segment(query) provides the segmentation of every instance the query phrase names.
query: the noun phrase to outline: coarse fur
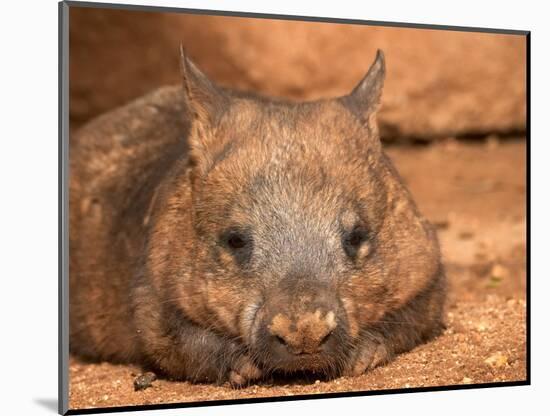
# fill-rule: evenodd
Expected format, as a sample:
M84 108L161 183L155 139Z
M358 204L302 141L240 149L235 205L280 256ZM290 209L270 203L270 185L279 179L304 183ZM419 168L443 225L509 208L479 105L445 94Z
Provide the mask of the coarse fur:
M292 103L220 89L182 54L183 87L165 87L94 120L70 138L70 350L87 359L137 363L169 378L202 382L226 382L239 386L272 373L312 372L325 376L358 375L436 335L441 330L445 290L445 278L435 231L420 213L381 145L376 121L385 73L384 57L380 51L366 76L348 96L303 103Z

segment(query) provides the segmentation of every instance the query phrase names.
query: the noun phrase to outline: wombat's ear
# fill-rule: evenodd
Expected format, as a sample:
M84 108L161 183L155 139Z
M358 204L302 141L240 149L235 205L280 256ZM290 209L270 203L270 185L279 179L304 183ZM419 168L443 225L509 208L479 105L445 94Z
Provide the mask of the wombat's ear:
M187 56L182 46L180 44L181 64L181 69L186 100L190 110L198 121L204 124L213 124L221 115L228 104L228 97L214 83L207 78Z
M376 58L365 76L353 90L350 94L342 98L343 103L358 116L362 120L367 123L371 121L372 117L379 108L385 76L385 61L383 51L377 50Z

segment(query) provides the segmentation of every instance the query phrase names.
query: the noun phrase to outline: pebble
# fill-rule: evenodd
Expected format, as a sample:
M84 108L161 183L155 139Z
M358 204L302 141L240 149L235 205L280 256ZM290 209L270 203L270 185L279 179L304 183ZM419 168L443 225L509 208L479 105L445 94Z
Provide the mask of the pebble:
M481 324L478 324L476 328L478 332L483 332L487 331L488 328L487 327L484 323L479 323Z
M492 280L501 280L508 276L508 269L507 269L503 266L497 263L496 265L495 263L491 269L490 274Z
M506 356L499 352L497 352L489 357L484 361L486 364L492 366L490 367L498 368L502 367L508 364L508 359Z
M134 379L134 390L136 391L143 390L152 386L152 382L156 380L157 378L155 374L151 372L147 372L143 374L141 374Z

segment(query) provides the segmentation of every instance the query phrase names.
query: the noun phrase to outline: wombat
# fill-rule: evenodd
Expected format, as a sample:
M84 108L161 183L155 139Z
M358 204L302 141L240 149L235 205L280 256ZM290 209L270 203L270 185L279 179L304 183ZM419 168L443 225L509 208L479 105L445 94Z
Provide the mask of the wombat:
M166 86L88 123L70 139L70 351L84 358L137 364L167 378L197 382L227 382L237 387L276 373L313 373L327 378L360 374L433 337L441 330L445 292L445 277L435 231L418 210L409 193L381 146L376 119L385 75L384 55L380 50L366 75L348 96L297 103L228 90L213 83L182 53L182 86Z

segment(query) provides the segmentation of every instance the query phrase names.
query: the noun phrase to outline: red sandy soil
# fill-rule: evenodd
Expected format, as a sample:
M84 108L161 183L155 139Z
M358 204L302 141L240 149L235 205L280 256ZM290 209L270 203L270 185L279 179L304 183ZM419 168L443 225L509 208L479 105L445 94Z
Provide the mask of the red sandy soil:
M434 340L398 357L393 362L359 377L344 377L329 381L310 379L273 380L237 390L227 386L201 385L163 380L156 380L149 389L134 392L133 381L140 369L133 366L83 363L74 358L70 359L70 409L130 405L283 396L332 392L371 390L525 380L526 376L526 148L525 141L517 139L500 142L494 137L485 142L458 142L450 140L426 146L398 146L387 148L388 152L410 188L422 211L438 228L450 286L446 317L447 330Z

